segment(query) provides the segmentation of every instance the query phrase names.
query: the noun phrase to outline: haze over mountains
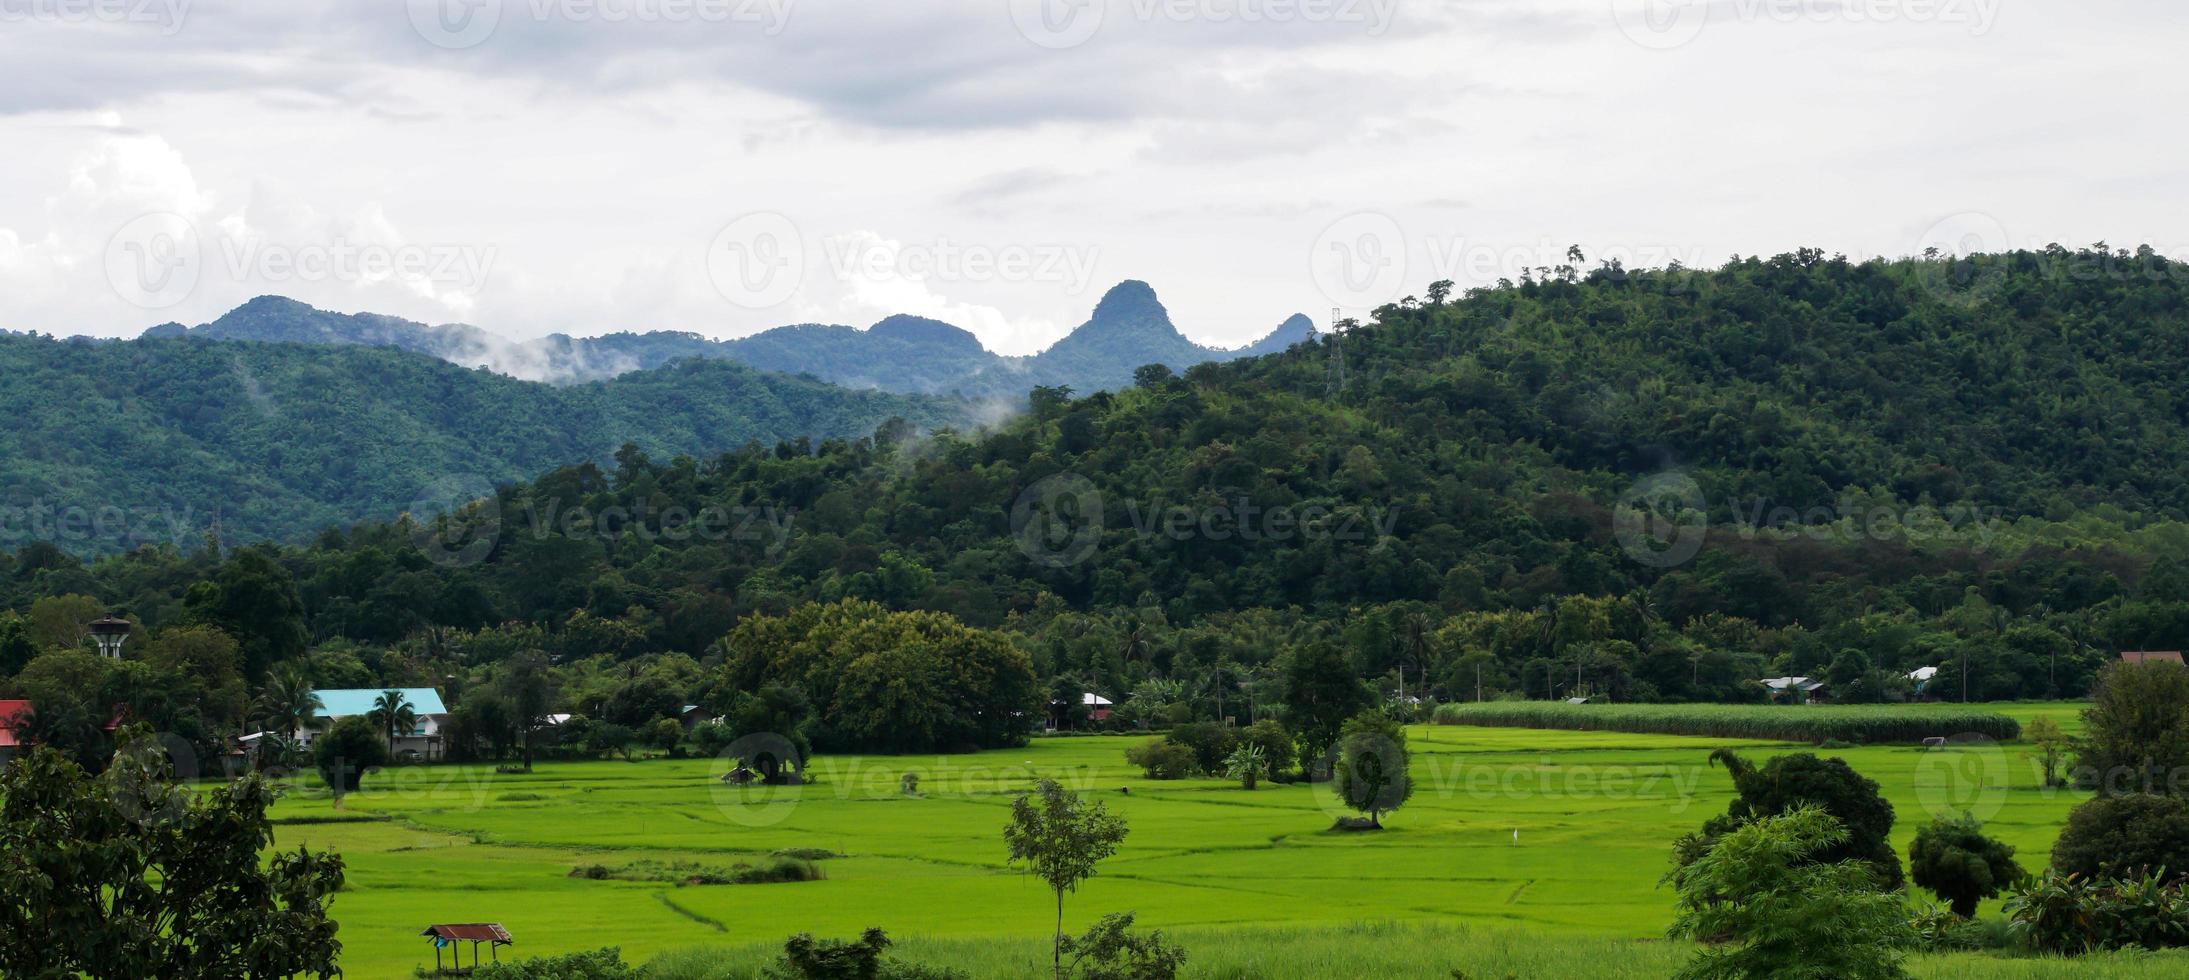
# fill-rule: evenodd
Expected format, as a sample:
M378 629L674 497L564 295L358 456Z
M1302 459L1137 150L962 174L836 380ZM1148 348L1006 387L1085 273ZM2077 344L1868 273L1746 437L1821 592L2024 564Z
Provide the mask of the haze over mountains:
M1231 350L1199 346L1179 331L1147 283L1129 280L1112 288L1099 302L1089 319L1048 349L1028 357L1008 357L987 350L972 333L948 323L916 316L892 315L864 329L840 325L805 324L780 327L738 339L716 340L685 331L620 332L594 337L553 336L516 342L467 324L432 325L371 313L346 314L321 310L277 295L260 297L207 324L190 327L170 322L147 330L143 336L401 348L523 379L563 384L604 379L689 358L730 360L766 371L808 375L840 386L893 392L1021 399L1035 385L1068 386L1081 393L1127 386L1136 367L1157 362L1179 371L1196 364L1279 352L1316 335L1312 321L1297 313L1254 344Z

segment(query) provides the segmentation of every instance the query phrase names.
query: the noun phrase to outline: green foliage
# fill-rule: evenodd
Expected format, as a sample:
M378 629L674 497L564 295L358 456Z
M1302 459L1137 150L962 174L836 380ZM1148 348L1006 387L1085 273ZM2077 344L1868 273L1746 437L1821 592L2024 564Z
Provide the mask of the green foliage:
M1723 837L1752 822L1806 807L1817 807L1834 819L1839 828L1831 848L1807 855L1807 859L1828 864L1857 859L1868 864L1875 879L1885 890L1897 890L1902 884L1902 868L1888 838L1895 818L1892 806L1884 798L1877 783L1859 774L1841 758L1821 758L1809 752L1774 756L1758 769L1727 748L1712 752L1711 761L1723 763L1732 776L1738 796L1729 806L1726 814L1707 821L1698 836L1681 840L1676 846L1689 860L1715 847Z
M786 940L782 957L766 974L769 980L962 980L962 974L947 970L927 968L887 958L883 953L893 944L880 928L868 928L858 940L846 941L819 939L803 932Z
M2092 706L2084 711L2084 732L2074 773L2078 785L2108 795L2151 793L2189 795L2189 668L2162 660L2137 663L2117 663L2102 670L2092 693Z
M600 949L553 956L533 957L502 962L483 963L470 975L477 980L626 980L638 976L637 972L622 961L620 948L609 947ZM433 976L424 968L420 968L419 977Z
M1940 818L1919 830L1909 849L1909 875L1915 885L1929 890L1941 900L1949 903L1954 914L1965 919L1973 917L1981 900L1992 897L2016 883L2025 873L2013 859L2015 848L1983 835L1980 823L1969 814L1954 818Z
M54 752L35 750L0 773L0 928L0 973L11 977L122 976L193 978L334 976L340 947L328 910L345 877L340 857L303 850L267 853L275 837L267 816L274 790L255 775L199 793L175 782L161 744L139 729L125 737L112 766L95 778Z
M742 620L722 644L724 681L737 690L757 690L769 683L795 684L819 706L816 741L833 748L910 752L954 751L1023 744L1029 720L1039 718L1039 692L1029 658L1001 633L970 628L948 614L891 612L874 603L846 599L836 603L803 605L784 617L756 616Z
M362 716L351 716L338 721L312 743L315 765L323 781L339 795L357 790L366 772L388 764L388 750L381 733L372 721Z
M1325 755L1337 740L1346 722L1374 705L1373 696L1335 644L1315 640L1295 650L1285 668L1283 696L1302 769L1318 775L1327 773Z
M1141 936L1132 932L1134 913L1107 914L1080 937L1064 937L1058 946L1066 960L1066 975L1077 980L1175 980L1186 959L1186 952L1181 946L1166 942L1160 929Z
M1052 889L1056 905L1055 951L1052 964L1060 980L1063 975L1061 956L1065 939L1062 924L1065 893L1095 873L1097 863L1114 854L1129 831L1121 818L1109 814L1104 804L1084 801L1052 780L1042 780L1037 787L1038 802L1030 795L1020 795L1011 803L1011 820L1002 833L1012 864L1023 862Z
M1214 722L1196 722L1174 726L1165 736L1166 741L1185 747L1192 753L1194 770L1200 772L1223 772L1226 759L1239 744L1236 730Z
M1330 764L1335 792L1348 807L1367 815L1370 827L1381 828L1380 816L1401 807L1414 791L1404 728L1380 712L1366 712L1346 722L1334 747Z
M1809 705L1793 706L1582 704L1523 702L1440 705L1434 719L1440 724L1634 732L1820 743L1831 739L1852 744L1916 743L1933 736L1973 733L2004 741L2019 737L2020 725L2010 717L1986 711L1884 706Z
M122 509L131 520L106 538L76 537L59 543L69 550L119 552L143 543L188 544L206 531L218 507L224 535L285 540L363 519L390 520L425 494L457 490L451 474L474 474L479 491L559 466L606 456L605 448L631 441L660 456L722 452L747 442L865 434L893 415L932 425L964 418L962 402L840 388L720 362L688 362L588 385L557 387L468 369L425 356L385 349L169 340L80 345L20 335L0 335L0 407L15 424L0 436L0 484L46 501L96 501ZM72 454L89 450L127 465L85 465ZM52 391L95 391L101 398L53 399Z
M1723 837L1709 853L1672 871L1667 879L1680 893L1670 936L1712 942L1677 974L1683 980L1746 980L1832 977L1841 980L1896 980L1909 976L1900 963L1903 950L1916 938L1899 897L1883 894L1869 864L1859 861L1816 861L1812 856L1846 849L1848 830L1820 807L1802 806L1746 823Z
M2031 754L2042 768L2044 787L2051 788L2065 785L2065 781L2058 773L2073 742L2051 716L2040 716L2033 719L2024 727L2023 738L2035 750Z
M1244 790L1254 791L1259 780L1268 769L1266 752L1262 745L1251 743L1241 743L1225 760L1223 772L1227 777L1239 780Z
M674 884L679 886L787 883L823 880L827 876L819 865L804 857L776 855L761 863L738 862L727 866L702 864L697 862L640 860L613 867L601 864L580 865L571 871L571 877L595 880L647 881Z
M2006 903L2011 927L2026 945L2038 951L2070 955L2127 947L2154 949L2189 946L2189 878L2165 876L2155 870L2130 878L2094 877L2054 870L2031 880Z
M2092 877L2133 874L2156 869L2180 873L2189 868L2189 802L2177 797L2137 794L2090 799L2078 805L2071 813L2051 852L2051 867L2058 872Z
M1172 741L1166 737L1147 740L1126 749L1125 756L1128 762L1142 768L1146 778L1160 780L1184 779L1195 775L1199 770L1192 748Z

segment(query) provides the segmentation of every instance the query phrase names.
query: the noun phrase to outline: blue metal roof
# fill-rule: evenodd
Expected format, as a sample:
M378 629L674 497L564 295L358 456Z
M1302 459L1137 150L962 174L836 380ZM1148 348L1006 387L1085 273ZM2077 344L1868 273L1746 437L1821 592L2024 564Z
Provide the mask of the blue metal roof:
M321 717L336 718L370 714L377 699L390 689L378 688L374 689L344 689L314 690L323 704L318 713ZM418 716L448 714L437 690L430 688L397 688Z

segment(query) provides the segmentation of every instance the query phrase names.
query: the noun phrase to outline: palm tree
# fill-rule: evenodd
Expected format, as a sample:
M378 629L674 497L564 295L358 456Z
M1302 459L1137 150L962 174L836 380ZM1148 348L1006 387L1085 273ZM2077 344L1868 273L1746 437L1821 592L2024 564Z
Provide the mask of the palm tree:
M273 673L259 699L257 714L268 730L287 738L294 738L297 732L320 727L325 723L317 714L326 706L313 688L307 675L295 665L285 665Z
M415 709L400 690L389 689L377 696L367 717L385 731L391 758L395 753L395 740L399 731L408 732L415 728L417 720Z

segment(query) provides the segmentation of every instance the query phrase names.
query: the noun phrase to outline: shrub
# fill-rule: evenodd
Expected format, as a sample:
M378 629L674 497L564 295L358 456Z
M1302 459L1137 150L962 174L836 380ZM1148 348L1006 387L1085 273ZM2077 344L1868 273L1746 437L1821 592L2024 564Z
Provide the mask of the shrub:
M478 980L623 980L636 976L634 970L620 959L620 948L609 947L592 951L483 964L471 975ZM420 967L419 976L431 976Z
M1193 753L1193 768L1199 772L1219 772L1223 770L1226 759L1238 744L1238 738L1232 730L1214 722L1200 722L1175 726L1166 737L1167 741L1185 747Z
M2160 793L2183 795L2189 788L2181 779L2189 776L2189 668L2162 660L2137 663L2115 663L2101 670L2092 693L2092 706L2084 712L2084 734L2074 773L2077 784L2105 795Z
M2094 798L2075 807L2051 853L2051 867L2060 872L2092 876L2135 873L2146 869L2189 870L2189 803L2177 798L2142 794Z
M892 943L879 928L868 928L858 940L846 941L819 939L803 932L786 940L782 958L763 975L770 980L958 980L964 975L954 971L924 967L887 958L883 954Z
M1240 731L1239 738L1242 745L1254 745L1262 750L1266 766L1265 775L1275 782L1289 767L1287 762L1295 756L1293 736L1281 723L1273 719L1263 719L1248 726Z
M2189 945L2189 897L2182 878L2164 879L2156 871L2126 880L2054 872L2028 882L2007 904L2011 928L2026 945L2038 951L2068 955L2124 947L2159 949Z
M1959 817L1938 819L1919 831L1911 846L1909 868L1913 883L1929 890L1949 904L1954 914L1964 919L1973 917L1980 901L1998 894L2021 878L2023 871L2013 860L2014 848L1981 833L1981 826L1970 814Z
M1191 749L1165 739L1154 739L1126 749L1126 761L1142 768L1147 778L1161 780L1186 778L1194 774L1196 767L1194 755Z
M1166 942L1160 929L1142 936L1130 932L1134 919L1134 913L1108 914L1082 935L1063 939L1060 948L1070 975L1078 980L1174 980L1187 957L1183 948Z
M1889 840L1895 814L1875 783L1853 770L1844 760L1803 753L1773 757L1759 770L1728 749L1712 752L1710 760L1726 764L1740 796L1729 805L1726 815L1707 821L1699 834L1683 838L1675 847L1689 861L1712 848L1718 839L1755 819L1779 815L1810 804L1821 808L1839 823L1843 831L1830 849L1810 856L1811 860L1828 863L1857 858L1870 864L1880 885L1888 891L1901 887L1903 870Z
M1671 936L1710 942L1677 976L1703 980L1763 977L1832 977L1841 980L1899 980L1908 976L1900 963L1903 950L1915 944L1916 932L1899 897L1881 894L1873 868L1865 861L1816 862L1812 855L1842 850L1850 836L1843 825L1819 807L1801 806L1781 814L1761 817L1728 833L1712 850L1666 876L1680 894Z
M1262 746L1251 744L1242 744L1226 758L1223 772L1229 777L1240 780L1243 790L1255 791L1259 778L1266 771L1267 763Z
M1881 705L1816 705L1792 706L1700 704L1558 704L1539 702L1484 702L1441 705L1433 716L1438 724L1648 733L1813 742L1833 740L1851 744L1915 744L1930 736L1973 733L2005 742L2019 737L2021 727L2014 719L1994 712Z
M384 766L388 759L386 745L378 728L364 716L354 716L341 719L315 741L313 748L316 767L322 778L338 795L357 790L366 771Z

